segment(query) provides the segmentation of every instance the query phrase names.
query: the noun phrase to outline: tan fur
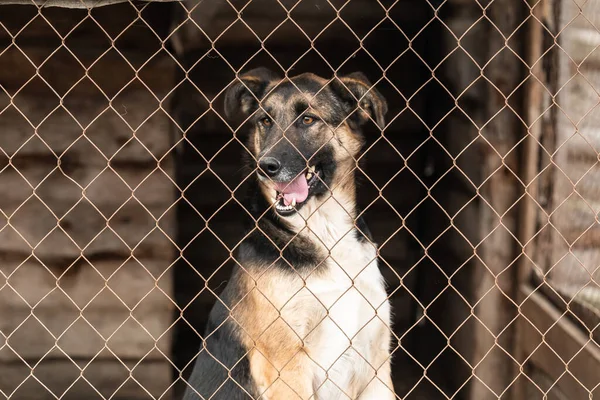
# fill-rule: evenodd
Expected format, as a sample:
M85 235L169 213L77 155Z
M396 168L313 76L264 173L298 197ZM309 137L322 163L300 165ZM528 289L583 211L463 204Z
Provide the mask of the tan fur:
M393 394L389 367L389 309L382 286L376 285L380 278L370 279L377 267L367 259L361 264L349 259L357 256L355 251L345 258L342 254L349 251L342 239L338 251L334 250L326 268L303 279L299 275L286 273L274 268L259 276L259 268L249 268L244 280L247 295L234 309L232 315L244 331L243 343L249 350L250 369L262 399L333 399L338 398L361 399L386 399ZM363 319L354 327L344 320L361 309L365 310ZM348 367L363 364L359 371L351 375ZM363 336L379 339L363 341L361 331L365 329L371 331ZM327 239L317 226L313 225L319 236ZM345 304L360 304L348 310ZM347 270L339 265L355 266ZM386 343L384 348L379 348L379 343ZM326 381L325 374L326 369L330 373ZM350 340L357 343L352 347ZM365 349L361 343L368 343ZM375 398L369 393L376 393Z
M305 372L310 368L303 341L310 327L306 325L305 315L309 310L303 309L298 312L298 304L290 303L291 295L302 288L301 283L292 277L286 277L276 268L259 276L246 276L247 296L234 311L234 317L243 329L245 334L243 342L250 351L249 358L252 374L262 399L308 399L312 393L312 377Z

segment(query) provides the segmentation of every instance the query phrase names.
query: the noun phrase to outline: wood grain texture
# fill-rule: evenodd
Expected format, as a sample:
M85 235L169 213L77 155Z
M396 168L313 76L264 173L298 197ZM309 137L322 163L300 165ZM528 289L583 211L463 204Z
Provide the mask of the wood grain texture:
M149 59L147 42L135 49L123 47L105 54L94 68L89 65L106 50L106 35L88 27L77 30L66 44L71 46L79 61L62 49L43 62L61 44L53 42L57 34L34 22L18 41L22 54L12 45L0 57L0 85L5 89L0 96L0 185L4 190L0 203L0 362L0 392L18 399L55 398L90 399L101 396L134 399L160 396L170 385L170 365L165 357L171 349L170 325L173 317L172 278L169 269L176 250L170 239L174 234L174 212L169 210L175 200L176 188L171 179L173 172L168 104L164 97L173 86L173 64L159 54L142 69L141 64ZM29 18L26 7L2 7L1 21L8 28L0 36L0 43L5 44L8 30ZM88 14L62 10L62 14L43 11L59 30ZM53 392L54 396L32 377L19 386L31 373ZM82 372L75 365L84 368L83 376L69 389ZM126 11L112 23L116 23L128 15ZM102 19L111 33L110 19ZM123 54L133 66L126 64Z
M488 32L488 47L483 59L489 60L484 73L491 84L486 87L486 102L482 127L479 131L489 145L489 150L483 152L481 160L481 187L478 192L482 199L479 217L481 241L474 251L482 261L473 275L473 300L477 302L475 313L482 324L475 324L472 365L477 365L474 372L478 379L472 381L469 398L478 400L493 399L508 390L515 376L514 365L506 352L512 352L515 325L511 323L518 312L509 299L516 290L516 268L513 261L521 250L514 238L518 230L518 214L512 210L523 189L516 177L521 168L518 152L512 150L522 136L524 128L514 110L521 110L519 101L511 96L522 80L523 72L521 60L508 47L517 50L523 41L516 31L523 18L524 4L510 1L494 1L487 12L494 26ZM514 36L509 43L505 38L509 35Z
M139 400L159 397L166 400L172 399L171 394L168 389L170 384L169 364L165 362L143 362L133 368L134 364L126 361L124 365L114 358L110 360L97 360L90 363L79 360L74 361L49 359L40 363L34 370L22 362L8 363L0 363L0 393L11 394L10 399L21 400L49 400L59 398L66 400L97 400L109 398L124 400ZM62 371L58 375L55 371Z
M532 292L532 287L522 287L518 296L523 302L522 312L525 317L519 321L523 332L523 346L529 356L528 361L548 375L558 386L558 392L562 392L572 399L583 399L599 393L598 386L600 379L598 372L600 368L600 351L595 343L590 341L588 336L559 309L554 306L544 295L538 292Z

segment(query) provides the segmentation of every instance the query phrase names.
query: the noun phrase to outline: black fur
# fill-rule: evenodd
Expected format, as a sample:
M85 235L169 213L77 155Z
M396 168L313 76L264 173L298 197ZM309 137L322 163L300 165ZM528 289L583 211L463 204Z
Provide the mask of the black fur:
M260 193L257 182L252 182L249 191L249 195L244 205L249 210L260 229L257 229L256 225L250 225L245 228L253 231L238 248L238 260L256 260L269 265L274 265L285 270L292 272L319 265L324 259L319 257L317 249L313 243L291 232L286 226L280 222L280 218Z
M230 319L228 309L223 303L229 307L236 303L239 296L235 284L229 284L219 296L223 302L217 301L210 314L205 333L204 347L198 356L192 373L188 380L188 387L182 400L197 400L210 398L216 400L248 400L258 397L250 376L249 363L239 337L239 329L234 321ZM235 282L235 275L230 282Z
M377 90L369 81L363 73L356 72L349 75L333 81L333 90L342 101L345 106L345 111L351 116L350 121L352 121L358 126L364 124L369 118L373 119L380 129L385 128L385 122L384 117L387 112L387 104L385 100Z
M244 74L227 90L225 97L225 113L227 118L231 120L238 120L240 115L249 115L251 110L258 108L258 103L265 94L270 83L278 79L278 76L267 68L261 67Z
M356 219L355 224L357 229L354 230L357 239L361 242L373 242L373 238L371 233L363 217L361 216Z

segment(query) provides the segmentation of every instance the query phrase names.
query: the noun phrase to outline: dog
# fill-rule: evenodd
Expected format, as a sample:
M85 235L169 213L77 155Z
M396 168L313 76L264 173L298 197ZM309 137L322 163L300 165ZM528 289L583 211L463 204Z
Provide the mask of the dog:
M383 129L387 103L361 72L330 80L308 73L282 79L268 69L258 68L241 75L225 92L225 115L229 121L240 119L251 126L246 148L253 154L248 164L252 171L246 207L256 221L236 251L234 272L210 314L203 343L188 382L184 400L210 399L237 400L340 399L385 400L395 398L391 375L391 312L383 278L377 264L377 249L356 205L356 162L365 141L361 128L369 119Z

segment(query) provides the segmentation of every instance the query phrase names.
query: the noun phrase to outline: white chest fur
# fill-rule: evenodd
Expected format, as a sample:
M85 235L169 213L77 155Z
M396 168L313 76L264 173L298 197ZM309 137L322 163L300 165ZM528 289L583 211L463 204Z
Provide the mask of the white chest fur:
M303 280L299 277L293 286L300 290L292 294L281 310L281 316L292 326L304 343L305 350L313 362L313 387L317 399L377 398L360 394L368 392L367 387L381 367L389 361L390 329L390 309L382 276L377 266L376 249L374 244L357 239L352 220L339 204L332 199L324 203L318 213L313 213L303 220L304 228L299 231L325 248L328 253L327 260L312 273L305 275ZM382 396L380 391L376 396Z

